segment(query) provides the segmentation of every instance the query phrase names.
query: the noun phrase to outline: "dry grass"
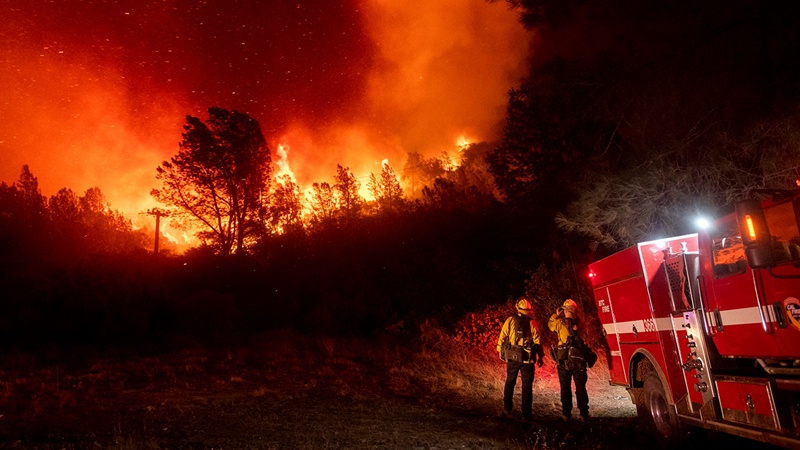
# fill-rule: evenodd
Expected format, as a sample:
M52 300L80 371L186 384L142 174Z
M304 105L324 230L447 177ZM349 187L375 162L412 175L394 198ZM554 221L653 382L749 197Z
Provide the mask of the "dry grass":
M611 420L581 431L558 423L557 382L550 367L539 368L535 388L536 421L532 424L498 419L505 366L489 351L468 345L432 324L426 324L412 341L389 335L373 339L312 337L285 330L264 335L247 344L229 348L197 348L151 357L106 358L82 365L38 367L32 359L19 358L0 372L0 417L1 448L289 448L298 449L343 448L548 448L559 447L606 448L605 436L619 436L606 426L629 426L633 418L629 399L612 399ZM592 393L602 376L589 382L594 402L603 393ZM607 377L599 388L608 392Z

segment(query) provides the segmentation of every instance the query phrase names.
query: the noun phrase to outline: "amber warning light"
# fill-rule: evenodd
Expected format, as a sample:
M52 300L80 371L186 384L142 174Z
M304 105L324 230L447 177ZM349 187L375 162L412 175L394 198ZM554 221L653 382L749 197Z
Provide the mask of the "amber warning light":
M756 238L756 232L752 217L749 214L745 216L745 220L746 228L748 235L751 240L755 240Z

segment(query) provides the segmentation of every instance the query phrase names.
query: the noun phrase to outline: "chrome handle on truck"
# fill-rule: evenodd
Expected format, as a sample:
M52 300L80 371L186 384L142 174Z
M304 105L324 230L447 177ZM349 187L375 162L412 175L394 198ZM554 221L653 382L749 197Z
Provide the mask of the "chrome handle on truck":
M704 295L703 294L704 286L703 282L704 280L702 275L697 275L696 280L698 287L698 293L699 307L703 323L703 327L706 334L710 336L716 334L711 328L708 324L709 319L706 315L704 302L705 303Z
M687 372L689 372L696 369L699 371L703 370L703 365L702 360L698 359L687 359L687 362L681 365L682 369Z
M755 298L764 333L771 334L770 328L768 325L763 308L760 292L759 286L762 284L757 281L757 270L752 270L752 275Z
M786 317L784 314L783 306L781 302L776 302L772 304L773 310L778 327L783 329L788 327Z

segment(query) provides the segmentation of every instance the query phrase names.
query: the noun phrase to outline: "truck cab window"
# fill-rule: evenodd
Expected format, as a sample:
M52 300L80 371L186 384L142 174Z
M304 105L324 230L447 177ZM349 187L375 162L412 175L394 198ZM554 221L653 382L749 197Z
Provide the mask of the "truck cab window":
M765 217L772 237L772 246L773 254L777 263L781 264L800 261L800 233L798 233L798 225L795 216L793 206L791 202L785 202L769 207L764 210Z
M747 266L744 247L735 218L724 221L712 233L713 268L715 278L719 278L742 273L746 271Z

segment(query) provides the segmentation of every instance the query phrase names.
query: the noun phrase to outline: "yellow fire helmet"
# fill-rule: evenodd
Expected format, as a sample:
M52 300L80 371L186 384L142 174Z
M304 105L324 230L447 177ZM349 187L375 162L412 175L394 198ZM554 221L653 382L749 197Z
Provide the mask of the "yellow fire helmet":
M523 297L518 300L516 304L516 308L519 313L524 314L530 316L533 314L533 307L530 301L524 297Z
M571 313L575 313L578 307L576 302L572 299L568 299L563 303L562 307L565 311L569 311Z

